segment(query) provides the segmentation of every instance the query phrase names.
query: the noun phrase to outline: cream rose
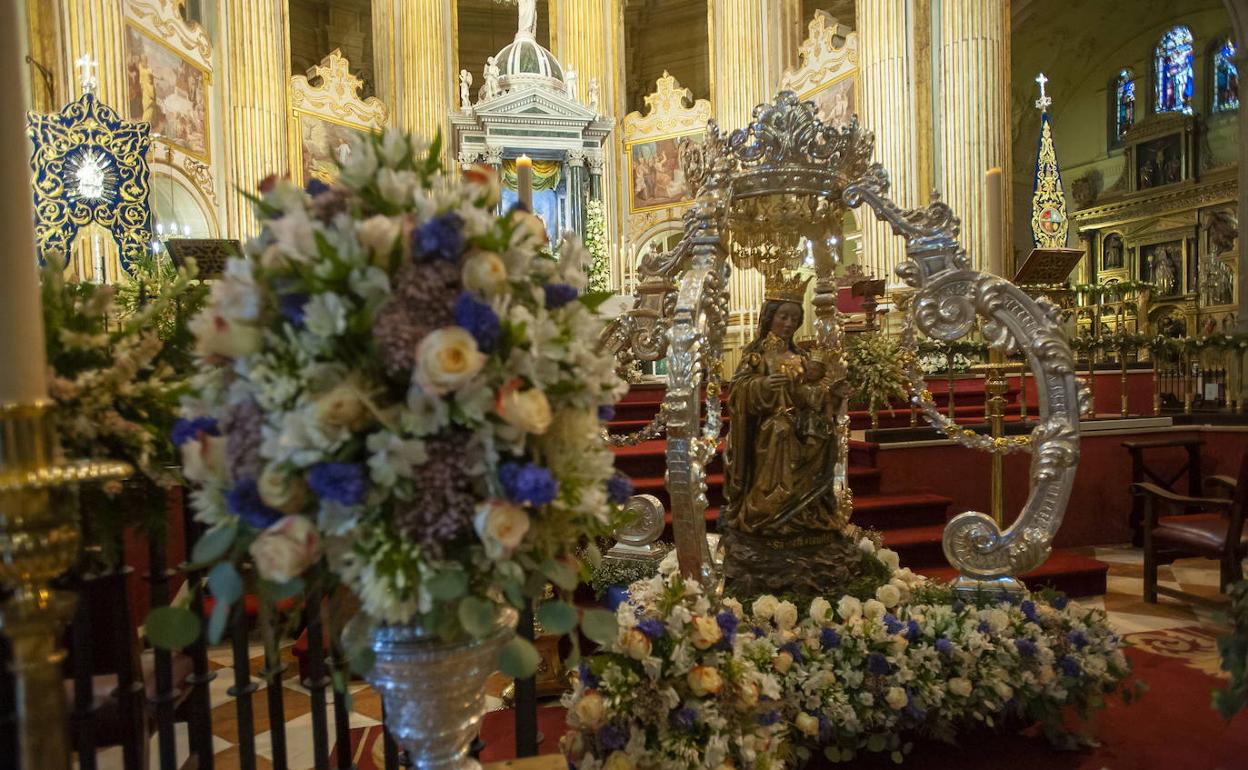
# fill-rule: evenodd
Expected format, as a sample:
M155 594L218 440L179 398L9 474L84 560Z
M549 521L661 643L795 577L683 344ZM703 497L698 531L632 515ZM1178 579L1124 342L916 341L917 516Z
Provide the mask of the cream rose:
M743 617L743 608L740 602L734 598L729 597L722 599L722 607L734 615L739 618Z
M226 472L226 437L202 435L199 439L186 440L181 446L182 469L184 477L189 481L200 484L204 484L214 481L224 481Z
M825 599L821 597L816 597L811 602L808 611L809 616L818 623L824 623L829 620L832 608L830 603Z
M743 681L738 690L738 706L741 710L746 711L753 709L759 702L761 692L758 684L751 680Z
M875 553L876 557L892 571L895 572L900 568L899 557L896 551L885 548L881 548Z
M515 386L508 385L499 390L496 402L496 410L500 417L511 426L530 434L543 435L549 428L553 418L550 404L544 392L537 388L521 389Z
M862 537L858 543L858 547L863 553L870 554L874 553L876 550L876 545L869 537Z
M631 628L622 632L621 645L629 657L635 660L641 660L649 656L652 650L651 640L644 633L636 628Z
M774 614L779 603L777 599L772 595L766 594L755 600L752 605L752 614L757 618L761 620L770 620Z
M592 690L585 693L575 706L574 711L581 727L591 730L595 730L601 726L605 720L605 701L597 692Z
M370 255L374 263L384 266L388 261L400 236L402 229L401 220L383 215L378 214L360 223L357 229L357 236L361 244Z
M430 333L418 344L414 377L418 385L428 393L440 396L459 389L480 371L488 358L479 351L474 337L465 328L452 326L441 328Z
M471 290L487 295L497 292L506 287L508 276L505 264L498 254L488 251L476 251L465 260L462 270L462 280L465 287Z
M1009 684L999 679L993 682L993 687L998 696L1007 700L1013 696L1014 692L1013 688Z
M268 506L283 513L290 514L297 513L303 509L308 499L308 489L306 483L297 475L285 472L275 464L269 464L263 470L257 482L258 492L263 503Z
M875 599L868 599L863 606L863 611L866 618L871 619L881 618L886 612L887 608L879 601Z
M885 584L878 588L875 595L876 599L888 608L895 607L900 603L901 597L900 592L897 587L890 584Z
M794 661L792 654L787 651L781 651L773 657L772 662L774 668L781 674L786 673L791 667Z
M367 416L367 410L359 391L354 385L343 382L313 399L312 407L315 418L326 426L359 428Z
M814 716L805 712L800 712L795 720L795 725L800 732L808 736L816 736L819 731L819 720Z
M722 638L722 632L716 618L704 616L695 616L690 625L690 640L694 647L700 650L707 650Z
M855 597L846 595L839 600L837 606L837 613L842 620L846 622L851 621L862 616L863 611L862 602Z
M788 601L783 601L778 603L773 614L773 618L776 624L780 629L785 630L791 629L796 625L798 618L798 611L796 606L792 603Z
M566 733L560 738L559 745L561 752L570 759L575 761L580 759L584 752L584 742L581 731L573 730Z
M211 308L207 308L191 320L188 327L196 339L196 352L203 357L218 356L229 358L238 358L256 353L261 348L262 338L260 330L254 326L230 320L226 315Z
M696 696L717 695L722 689L723 683L720 673L716 668L708 666L697 666L690 671L687 676L687 682L692 691Z
M462 176L464 181L478 189L480 196L479 203L486 208L495 208L500 201L501 191L498 175L492 167L486 164L474 164L463 170Z
M632 770L636 767L634 763L627 753L618 750L611 753L608 757L603 770Z
M972 683L969 679L962 677L953 677L948 682L948 690L955 695L961 697L967 697L972 693L973 687Z
M490 500L477 505L473 521L475 531L485 547L487 556L495 561L509 558L522 541L530 526L530 519L527 513L520 507L502 500Z
M280 519L263 532L254 540L249 549L258 573L262 578L277 583L286 583L302 574L308 567L315 563L319 555L320 535L310 519L300 515L287 515Z
M899 687L890 687L885 696L886 703L894 710L899 710L905 707L909 701L909 697L903 688Z

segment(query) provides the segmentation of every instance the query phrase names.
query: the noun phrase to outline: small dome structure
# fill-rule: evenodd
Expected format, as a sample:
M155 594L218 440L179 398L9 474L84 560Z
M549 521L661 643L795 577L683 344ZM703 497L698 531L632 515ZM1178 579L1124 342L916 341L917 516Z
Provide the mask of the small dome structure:
M537 42L532 34L522 30L518 32L513 41L501 49L495 57L500 76L499 81L502 90L509 91L528 85L540 85L562 92L566 90L562 66L552 53Z

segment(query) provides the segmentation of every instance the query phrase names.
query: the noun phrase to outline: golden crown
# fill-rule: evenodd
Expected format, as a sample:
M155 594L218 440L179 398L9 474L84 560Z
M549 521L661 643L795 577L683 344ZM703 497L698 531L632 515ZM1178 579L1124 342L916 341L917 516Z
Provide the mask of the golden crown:
M766 276L765 291L765 300L777 300L802 304L805 298L806 290L809 283L813 276L803 276L798 272L786 278L781 274L774 274Z

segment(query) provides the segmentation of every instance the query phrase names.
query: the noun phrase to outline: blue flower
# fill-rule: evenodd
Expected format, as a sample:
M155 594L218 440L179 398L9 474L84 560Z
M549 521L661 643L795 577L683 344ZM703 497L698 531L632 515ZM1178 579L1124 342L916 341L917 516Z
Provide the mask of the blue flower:
M678 730L685 731L692 731L695 726L697 717L697 713L694 709L687 707L683 707L672 712L669 717L673 727Z
M876 652L868 653L867 660L867 669L869 673L877 675L888 675L891 671L891 666L883 654Z
M264 504L258 492L257 482L253 479L242 479L226 495L226 501L228 510L239 517L247 525L261 530L266 528L278 520L282 514Z
M577 296L577 290L568 284L558 283L547 284L544 288L546 309L553 310L561 307L575 300Z
M1077 660L1068 656L1064 656L1058 660L1058 665L1064 675L1074 678L1081 676L1081 667Z
M321 462L310 467L307 478L310 489L320 498L345 505L358 505L364 502L368 488L368 470L364 464L336 462Z
M981 621L977 627L977 631L982 634L991 634L991 628L990 624L986 621Z
M1037 647L1035 643L1028 639L1016 639L1014 643L1017 650L1023 657L1033 657L1037 651Z
M607 494L609 502L619 505L625 504L632 495L634 487L630 479L622 473L616 472L607 482Z
M321 180L313 177L305 185L305 190L310 196L315 197L330 190L330 186Z
M912 642L918 640L921 636L921 628L919 624L916 620L911 619L907 621L906 628L907 628L906 635L907 639Z
M614 612L620 604L628 600L628 592L626 587L617 585L612 585L607 587L603 600L606 608Z
M615 725L608 724L601 728L598 733L598 739L604 750L609 752L623 749L627 745L628 739L627 733L621 728Z
M781 650L789 653L795 662L800 663L804 662L804 657L801 648L796 641L785 643L780 648Z
M192 419L178 419L174 424L171 430L171 438L174 445L179 447L188 441L200 439L201 434L219 437L220 433L217 420L207 417L201 417Z
M1081 650L1088 645L1088 640L1082 632L1075 630L1073 630L1067 634L1067 639L1076 649Z
M661 620L651 619L642 620L637 624L637 628L650 639L655 640L662 638L666 632L665 624Z
M739 619L731 611L726 610L719 612L716 616L716 620L725 639L730 642L735 635L739 624Z
M954 649L953 643L947 638L942 637L935 642L935 649L941 654L947 656L952 656Z
M756 720L759 725L766 726L772 725L779 721L780 717L779 711L772 710L756 716Z
M598 679L592 672L587 662L582 661L578 669L580 681L586 688L593 689L598 687Z
M1020 604L1020 609L1025 618L1032 623L1037 623L1038 619L1035 602L1029 600L1025 600Z
M464 247L465 240L462 228L463 221L456 213L446 213L433 218L416 229L413 234L413 251L427 260L439 258L448 261L456 261Z
M549 470L533 463L521 464L512 462L499 465L499 479L510 501L536 507L550 503L558 496L558 484Z
M883 616L883 622L889 634L897 634L906 626L892 614L888 613Z
M1063 594L1057 594L1051 601L1051 606L1058 611L1064 610L1068 604L1068 597Z
M766 634L765 630L761 627L756 625L751 627L751 631L755 637L760 639L765 638Z
M305 324L305 307L310 297L305 293L288 293L280 295L279 300L280 314L297 329L303 328Z
M616 411L614 406L610 404L599 405L597 412L599 421L604 422L608 422L614 419Z
M489 352L495 347L501 333L501 321L491 305L480 301L470 292L464 290L457 298L454 307L454 315L456 324L465 329L472 335L481 351Z
M951 604L951 608L954 613L960 613L964 610L966 605L962 600L958 599Z
M914 702L912 696L906 707L907 713L918 722L922 722L926 716L926 712L918 707Z
M820 646L825 650L829 650L837 648L841 645L841 637L833 628L822 628L820 635Z

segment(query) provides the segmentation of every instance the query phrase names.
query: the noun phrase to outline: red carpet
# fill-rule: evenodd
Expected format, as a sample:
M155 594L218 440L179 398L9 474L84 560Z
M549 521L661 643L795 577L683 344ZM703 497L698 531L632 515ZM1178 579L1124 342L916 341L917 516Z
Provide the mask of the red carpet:
M1042 737L985 734L970 737L959 747L930 742L919 743L902 767L946 770L1248 770L1248 712L1227 723L1210 708L1210 692L1222 681L1189 666L1184 659L1133 648L1127 651L1137 674L1149 687L1141 699L1128 706L1116 702L1099 715L1093 734L1102 744L1097 748L1067 753L1052 749ZM510 710L487 714L482 734L487 746L481 760L494 761L514 757L514 722ZM364 747L356 746L358 770L382 770L380 727L353 730L353 740L365 739ZM540 753L556 753L564 729L562 708L539 709L539 727L545 737ZM863 757L850 764L812 764L811 768L897 768L886 756ZM1173 648L1178 640L1162 643L1174 653L1184 652Z

